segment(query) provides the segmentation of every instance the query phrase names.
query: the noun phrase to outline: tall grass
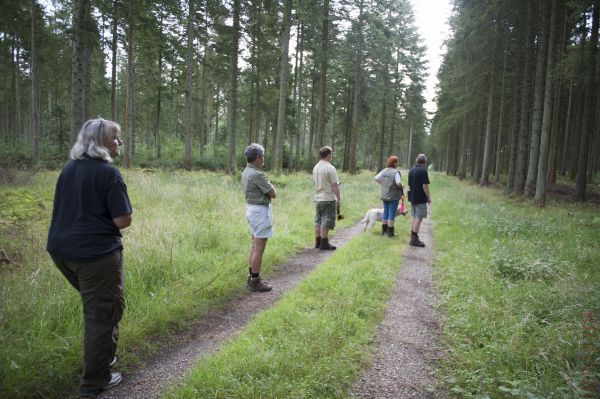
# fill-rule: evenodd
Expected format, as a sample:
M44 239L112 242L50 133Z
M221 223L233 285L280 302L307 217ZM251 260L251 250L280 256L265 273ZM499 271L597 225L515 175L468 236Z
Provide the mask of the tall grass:
M239 177L206 172L160 171L124 171L134 210L134 223L124 232L127 309L122 323L119 353L123 366L131 365L141 356L156 349L169 333L184 327L186 322L202 314L245 289L247 254L250 242L245 215L245 207ZM0 187L0 245L14 262L8 267L2 266L0 298L0 397L63 397L65 392L75 389L81 368L82 346L82 315L79 297L54 266L44 250L57 172L35 175L24 187ZM278 198L274 200L275 237L268 242L263 264L263 273L268 275L274 264L284 261L292 252L313 243L313 188L310 174L270 176L278 190ZM343 209L348 224L358 220L378 199L377 188L370 172L354 177L342 175Z
M349 389L361 368L376 326L383 316L405 244L373 234L364 234L340 250L275 306L256 317L244 332L213 355L201 362L184 383L167 394L167 398L240 398L347 398Z
M581 398L600 378L600 331L598 323L600 316L600 218L597 207L572 203L551 203L541 210L529 203L508 199L497 191L478 187L436 174L433 182L436 250L436 270L446 315L444 338L449 350L443 369L444 380L457 398Z

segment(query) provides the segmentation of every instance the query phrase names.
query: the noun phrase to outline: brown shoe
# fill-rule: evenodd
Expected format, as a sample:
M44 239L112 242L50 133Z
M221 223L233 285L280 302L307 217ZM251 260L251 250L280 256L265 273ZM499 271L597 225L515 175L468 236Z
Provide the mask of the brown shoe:
M250 291L257 292L266 292L272 290L272 287L267 284L259 277L255 277L257 278L250 278L248 281L247 287Z

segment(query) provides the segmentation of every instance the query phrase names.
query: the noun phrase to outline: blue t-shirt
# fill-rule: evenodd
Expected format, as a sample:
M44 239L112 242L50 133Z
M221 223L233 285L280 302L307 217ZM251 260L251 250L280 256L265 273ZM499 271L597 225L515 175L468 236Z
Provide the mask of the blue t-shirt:
M122 236L112 219L133 213L126 186L118 169L106 161L98 159L87 158L79 160L71 160L64 168L58 179L55 192L53 213L48 237L47 250L52 256L74 261L84 262L97 260L108 256L122 248Z
M427 197L423 187L424 184L430 184L427 170L424 166L420 164L416 164L409 172L408 179L411 195L410 202L415 205L425 203L427 203Z

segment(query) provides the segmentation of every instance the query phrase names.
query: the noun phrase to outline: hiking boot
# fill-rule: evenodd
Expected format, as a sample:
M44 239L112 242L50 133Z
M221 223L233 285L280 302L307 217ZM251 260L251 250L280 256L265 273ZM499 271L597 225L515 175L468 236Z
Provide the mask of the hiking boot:
M420 247L425 247L425 243L419 240L418 235L417 233L411 232L411 239L410 244L411 246Z
M257 292L264 292L271 291L272 287L270 286L264 281L259 277L254 277L256 278L250 278L248 281L247 287L250 291Z
M321 237L316 237L315 240L315 248L318 249L320 248L321 241Z
M113 372L110 379L108 383L98 390L92 391L80 391L80 398L96 398L102 391L110 389L116 386L121 383L123 379L121 373Z
M382 233L381 233L382 235L386 235L386 234L388 230L388 225L386 224L382 224Z
M394 232L394 227L388 227L387 233L388 237L393 238L393 237L397 237L397 236Z
M323 250L335 250L336 248L336 247L329 244L328 238L321 238L320 249Z

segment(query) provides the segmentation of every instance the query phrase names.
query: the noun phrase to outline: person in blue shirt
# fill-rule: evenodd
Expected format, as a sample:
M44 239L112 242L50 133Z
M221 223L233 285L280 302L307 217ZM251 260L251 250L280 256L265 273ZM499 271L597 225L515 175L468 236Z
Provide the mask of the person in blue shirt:
M56 266L72 286L80 292L83 304L84 328L84 361L83 374L80 380L80 397L94 397L101 391L117 385L123 380L121 374L110 370L116 361L116 348L119 332L119 322L123 316L125 305L124 296L123 251L121 229L127 228L132 223L132 208L127 192L127 188L118 169L111 164L113 158L119 156L121 143L119 125L113 121L101 119L87 120L80 130L76 142L70 152L70 160L61 172L56 185L52 218L48 235L47 250Z

